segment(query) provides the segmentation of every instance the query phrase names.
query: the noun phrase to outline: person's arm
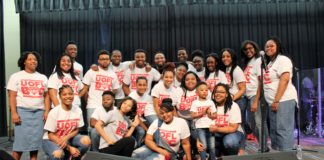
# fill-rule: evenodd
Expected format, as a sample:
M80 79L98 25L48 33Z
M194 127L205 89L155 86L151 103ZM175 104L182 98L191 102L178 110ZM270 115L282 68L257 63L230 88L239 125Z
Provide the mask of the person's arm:
M155 97L153 97L153 101L154 111L156 112L157 116L160 116L159 111L159 98Z
M181 141L182 146L186 156L187 160L191 160L191 149L189 137L186 138Z
M236 132L239 126L239 123L231 123L227 126L223 127L215 126L217 125L210 126L209 131L213 133L226 133L224 134L232 133Z
M233 97L233 101L235 101L241 98L244 94L246 90L246 82L239 82L238 84L237 82L238 91Z
M97 124L97 119L93 118L90 118L90 126L93 128L95 128L96 122Z
M48 114L50 110L50 100L48 92L45 92L44 95L44 104L45 108L43 118L44 121L46 121Z
M12 116L12 122L16 124L20 124L21 122L21 120L19 114L17 112L17 100L16 102L17 93L16 91L8 90L9 102L11 112Z
M252 112L256 112L258 110L258 106L261 94L261 85L262 85L260 80L258 77L258 82L259 80L258 85L258 86L254 101L252 103L250 110Z
M276 93L274 100L271 106L271 110L273 111L277 111L279 106L279 102L284 93L287 88L288 84L290 80L290 73L288 72L284 72L280 77L280 79L277 92Z
M140 127L141 127L147 132L148 129L144 122L140 119L140 124L139 122Z
M55 133L48 131L48 136L49 140L50 140L59 145L60 148L63 149L66 147L67 147L68 143L67 142L70 138L74 137L78 134L79 130L77 129L75 129L75 130L65 136L61 138L58 137Z
M103 128L104 124L105 123L100 120L99 119L95 125L95 127L100 136L110 145L112 145L116 142L112 140L111 140L105 132Z
M79 97L83 97L87 92L88 94L89 89L89 85L83 83L83 85L84 85L82 89L79 93Z
M126 85L123 81L122 88L123 91L126 97L127 96L130 94L130 90L129 85Z
M48 89L50 99L52 102L54 106L55 106L59 105L59 101L57 97L57 89L51 88Z
M200 112L192 112L190 113L192 118L194 119L203 117L206 113L206 109Z
M134 120L131 124L131 126L127 132L124 137L130 137L133 133L136 127L140 124L140 120L138 116L139 115L136 115Z
M147 134L145 137L145 145L153 151L163 155L167 157L170 157L171 155L171 153L164 149L158 146L154 141L153 135Z

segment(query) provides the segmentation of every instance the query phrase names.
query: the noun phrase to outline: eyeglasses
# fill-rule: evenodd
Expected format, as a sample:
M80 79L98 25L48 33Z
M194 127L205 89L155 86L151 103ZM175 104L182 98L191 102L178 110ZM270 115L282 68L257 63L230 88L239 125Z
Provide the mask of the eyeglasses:
M245 50L244 51L255 49L252 47L248 47L243 49Z

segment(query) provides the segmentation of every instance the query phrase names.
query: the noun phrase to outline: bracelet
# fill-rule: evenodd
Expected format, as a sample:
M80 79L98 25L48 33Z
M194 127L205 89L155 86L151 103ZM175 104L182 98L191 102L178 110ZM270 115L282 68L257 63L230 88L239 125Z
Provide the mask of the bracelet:
M279 101L275 101L272 103L279 103Z

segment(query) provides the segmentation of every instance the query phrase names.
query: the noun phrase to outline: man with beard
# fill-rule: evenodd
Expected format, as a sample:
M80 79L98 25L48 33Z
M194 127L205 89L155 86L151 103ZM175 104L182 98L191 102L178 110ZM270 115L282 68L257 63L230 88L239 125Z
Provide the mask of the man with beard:
M155 53L154 60L155 65L152 67L154 68L158 71L159 71L160 74L162 74L163 68L166 61L164 53L161 51L159 51Z

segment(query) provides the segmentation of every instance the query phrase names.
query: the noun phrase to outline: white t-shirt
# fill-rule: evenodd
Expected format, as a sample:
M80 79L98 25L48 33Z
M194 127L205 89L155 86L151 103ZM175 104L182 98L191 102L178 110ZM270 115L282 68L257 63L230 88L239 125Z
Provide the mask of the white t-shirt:
M186 61L186 62L188 66L188 71L187 69L188 73L190 71L196 72L196 70L190 61Z
M152 68L150 72L146 72L146 71L145 67L141 68L136 67L132 70L128 69L125 73L123 82L127 85L129 85L129 88L131 92L135 90L136 90L136 81L137 77L141 77L142 76L147 78L148 82L148 86L147 93L150 93L152 82L153 81L159 81L159 80L161 76L159 72L156 69Z
M181 89L180 89L181 91L178 98L178 104L176 105L179 116L188 119L192 119L191 116L190 111L192 104L193 101L198 99L198 96L195 89L191 91L186 91L186 98L185 96L185 92Z
M117 110L117 107L113 106L113 109L112 109L108 111L107 112L103 106L99 106L101 107L97 107L94 111L91 116L91 118L98 120L102 120L102 122L105 118L106 117L107 117L109 112L115 110Z
M225 127L230 125L228 124L239 124L238 130L237 131L244 133L242 128L241 125L241 114L239 106L234 102L233 103L230 110L226 110L228 111L224 114L224 106L218 106L217 109L217 118L214 120L215 124L215 125Z
M213 101L209 99L201 101L201 100L198 99L194 101L193 100L192 105L190 111L193 112L200 112L205 109L210 108L211 113L215 113L216 112L216 108L214 103ZM203 117L195 119L194 118L195 127L198 128L209 128L209 126L213 124L213 120L208 117L207 112Z
M117 75L120 87L117 90L117 91L115 95L115 99L121 99L125 97L124 93L122 89L122 84L124 76L126 71L129 67L129 65L133 62L131 61L127 61L120 63L120 65L118 66L114 66L111 62L109 68L110 69Z
M230 73L231 67L227 67L226 70L226 76L228 83L230 87L230 91L231 95L235 95L238 91L238 87L237 84L241 82L245 82L246 81L244 73L240 67L238 66L237 65L233 72L233 85L231 82L231 78Z
M180 87L181 83L181 81L178 81L175 77L174 79L173 86L178 87Z
M89 90L87 104L87 108L95 108L102 105L102 94L104 91L117 89L120 87L117 76L112 70L105 70L98 66L99 70L98 71L94 71L91 69L88 70L84 77L83 82L85 84L89 86Z
M143 96L141 96L136 92L138 91L134 91L129 94L129 97L133 98L137 103L137 114L142 117L143 115L145 116L154 115L156 114L153 105L153 101L151 96L146 93L143 94Z
M184 119L176 117L173 117L173 119L171 123L167 124L163 122L160 128L160 135L170 146L175 152L178 152L179 150L180 144L180 140L182 140L190 136L190 131L187 123ZM147 133L147 134L152 135L154 135L154 133L158 128L158 120L155 120L149 127Z
M44 134L43 139L49 139L47 130L48 131L55 133L58 137L62 137L69 134L70 133L76 129L84 126L84 123L81 108L72 106L71 110L67 111L63 109L61 105L58 105L49 112L48 117L44 126L45 133Z
M216 76L215 72L210 73L206 81L207 85L210 86L210 91L212 92L215 87L218 83L221 83L228 84L226 76L224 72L220 70L218 71L218 75Z
M251 59L250 60L247 65L244 71L244 72L246 79L246 91L245 95L249 98L251 98L256 95L257 90L258 86L258 77L255 71L257 70L253 68L256 67L261 67L261 63L257 63L257 60L255 57ZM258 62L262 62L260 61L258 61Z
M63 73L63 75L64 75L62 79L59 79L57 74L55 71L50 77L48 83L48 88L52 88L57 90L57 96L61 104L58 91L59 93L59 88L63 86L61 85L67 85L71 86L74 92L74 96L73 105L76 106L80 107L81 103L79 95L78 95L80 90L83 88L83 85L81 81L77 76L75 81L71 76L70 74Z
M104 130L107 135L111 140L116 141L122 139L127 132L128 128L128 126L130 126L128 118L126 116L122 116L120 112L120 110L116 109L118 110L113 110L107 113L107 116L101 121L103 121L105 125ZM109 146L109 145L101 136L100 141L99 149L101 149Z
M172 100L172 104L174 107L177 103L180 92L181 94L181 90L179 90L179 88L173 86L169 86L171 87L167 89L164 85L163 83L165 82L161 81L159 83L154 86L151 92L151 96L154 98L158 98L159 100L159 105L161 104L163 99L167 98L171 98Z
M205 67L202 67L204 68L200 71L195 70L195 72L200 79L201 81L205 81Z
M268 104L269 104L273 103L275 96L277 92L280 80L280 77L282 74L287 72L290 73L290 79L288 83L288 85L283 95L279 101L281 101L279 102L295 99L297 103L297 93L296 89L293 85L291 79L293 75L292 70L293 68L291 60L287 57L282 55L278 55L274 62L270 62L267 66L267 71L264 71L264 82L263 80L264 86L264 92L265 98ZM261 76L261 69L258 69L258 76Z
M47 92L47 77L44 75L37 72L33 73L27 73L26 71L22 70L11 75L7 84L7 90L9 90L17 92L16 100L17 104L16 105L20 107L32 109L44 109L44 93Z

